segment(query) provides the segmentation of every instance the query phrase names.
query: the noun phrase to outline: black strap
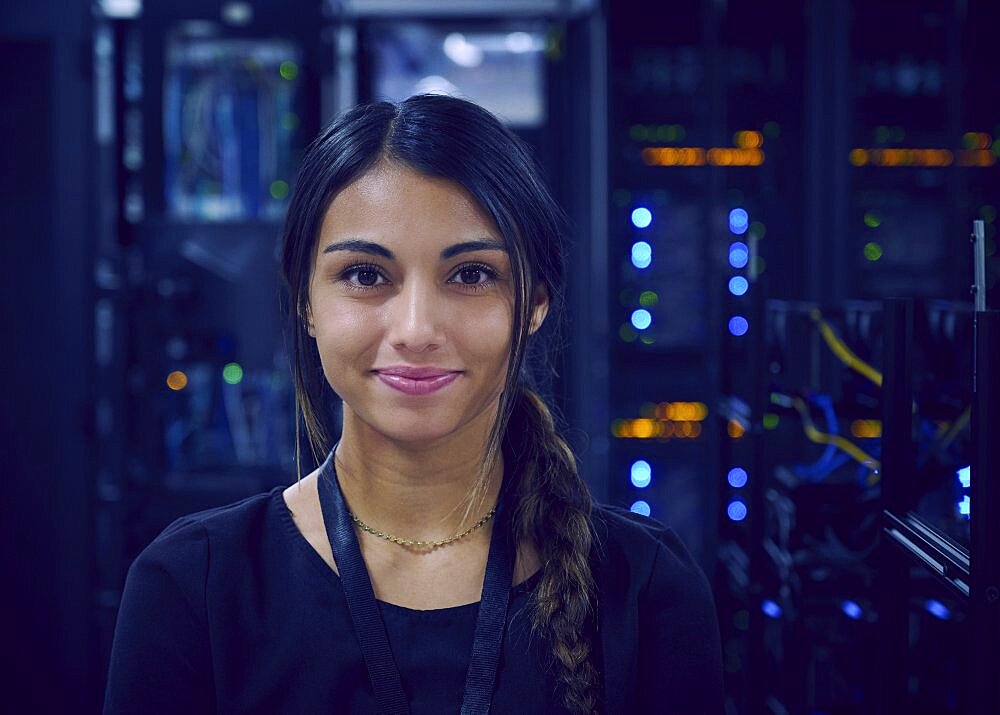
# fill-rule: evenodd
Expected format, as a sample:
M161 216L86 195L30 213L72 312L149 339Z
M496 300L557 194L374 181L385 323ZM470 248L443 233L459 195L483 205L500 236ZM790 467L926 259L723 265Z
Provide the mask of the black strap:
M376 602L373 589L351 518L337 479L334 464L336 444L320 468L318 483L320 503L326 529L355 630L368 671L380 715L408 715L409 709L398 669L393 658L385 626ZM505 473L498 499L470 663L467 674L461 715L485 715L490 709L505 626L513 575L512 538L506 495L510 481Z

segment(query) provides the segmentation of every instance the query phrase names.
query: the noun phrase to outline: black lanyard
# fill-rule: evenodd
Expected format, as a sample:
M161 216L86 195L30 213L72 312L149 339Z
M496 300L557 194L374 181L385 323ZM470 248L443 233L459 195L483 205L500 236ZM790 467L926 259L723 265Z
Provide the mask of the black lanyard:
M391 652L386 629L378 608L369 574L363 559L354 526L338 482L334 466L335 445L320 469L318 487L324 522L355 630L369 674L380 715L407 715L409 709L399 673ZM484 715L489 712L506 621L513 571L510 521L505 496L510 481L505 474L498 499L470 663L467 673L461 715Z

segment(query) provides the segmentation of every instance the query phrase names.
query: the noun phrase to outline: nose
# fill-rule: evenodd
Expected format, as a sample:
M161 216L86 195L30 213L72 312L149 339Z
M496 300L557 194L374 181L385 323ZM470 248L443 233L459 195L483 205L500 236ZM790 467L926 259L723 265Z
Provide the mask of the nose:
M411 279L406 282L398 294L391 299L388 305L388 340L395 348L421 352L439 347L444 341L443 329L446 319L446 307L434 287L425 281Z

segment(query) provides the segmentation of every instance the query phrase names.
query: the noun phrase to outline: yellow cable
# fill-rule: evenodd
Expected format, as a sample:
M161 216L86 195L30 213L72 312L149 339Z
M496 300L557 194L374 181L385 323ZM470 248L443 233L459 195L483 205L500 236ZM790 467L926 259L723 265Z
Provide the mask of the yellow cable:
M849 347L835 334L831 326L823 319L819 309L814 309L810 312L810 316L817 325L823 338L835 355L845 364L880 387L882 386L883 378L880 372L853 353Z
M970 420L971 414L971 405L966 407L959 417L955 421L942 441L940 445L940 449L946 449Z
M821 432L817 429L812 421L807 407L801 398L793 397L792 403L801 416L805 433L810 440L817 443L833 445L846 453L858 462L868 467L874 472L880 471L880 462L849 441L839 436Z

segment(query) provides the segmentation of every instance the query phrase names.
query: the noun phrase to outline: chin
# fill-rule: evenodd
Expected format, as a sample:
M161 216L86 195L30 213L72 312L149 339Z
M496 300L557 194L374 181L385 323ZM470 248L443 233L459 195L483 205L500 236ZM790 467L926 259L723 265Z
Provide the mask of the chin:
M452 434L457 426L451 425L446 427L430 424L425 420L418 420L415 424L408 421L395 421L370 426L379 432L385 438L397 443L411 445L415 447L424 446L445 438Z

